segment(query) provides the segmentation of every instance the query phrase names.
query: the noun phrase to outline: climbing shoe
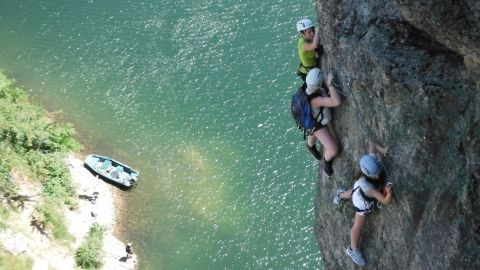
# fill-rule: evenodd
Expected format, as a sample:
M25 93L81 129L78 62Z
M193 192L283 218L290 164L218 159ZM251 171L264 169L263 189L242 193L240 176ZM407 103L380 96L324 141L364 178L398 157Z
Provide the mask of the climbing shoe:
M340 188L342 189L338 189L335 196L333 200L333 203L338 205L342 201L342 197L341 199L340 194L346 191L344 188Z
M324 158L324 161L323 172L325 176L330 177L332 176L334 172L332 166L332 164L333 160L327 161Z
M320 153L317 149L315 143L313 146L309 146L307 143L307 148L310 152L317 160L321 160L322 159L322 155Z
M345 251L353 260L357 265L363 266L367 263L366 262L361 253L359 250L353 250L349 247L347 247Z

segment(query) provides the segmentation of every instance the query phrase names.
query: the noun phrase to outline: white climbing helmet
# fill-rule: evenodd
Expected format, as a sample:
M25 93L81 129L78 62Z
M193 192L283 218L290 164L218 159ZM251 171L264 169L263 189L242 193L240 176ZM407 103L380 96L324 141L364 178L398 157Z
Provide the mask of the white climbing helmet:
M360 160L360 166L361 170L365 175L369 177L373 177L378 176L381 170L381 166L377 158L369 154L363 156Z
M316 90L319 89L322 83L323 79L322 73L320 69L318 68L313 68L313 69L309 71L306 77L306 79L305 81L307 85L307 93L310 94Z
M298 21L296 25L298 33L312 27L314 27L312 23L309 19L303 19L299 21Z

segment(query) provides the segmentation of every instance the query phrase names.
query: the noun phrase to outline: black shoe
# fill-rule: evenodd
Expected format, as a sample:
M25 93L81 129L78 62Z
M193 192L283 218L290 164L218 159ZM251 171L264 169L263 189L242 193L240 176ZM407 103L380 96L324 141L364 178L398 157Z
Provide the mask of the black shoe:
M318 150L317 151L316 145L311 146L311 148L307 143L307 148L310 152L317 160L321 160L322 158L322 156Z
M333 160L327 161L324 158L324 161L323 174L328 177L331 177L332 176L334 172L332 166L332 164Z

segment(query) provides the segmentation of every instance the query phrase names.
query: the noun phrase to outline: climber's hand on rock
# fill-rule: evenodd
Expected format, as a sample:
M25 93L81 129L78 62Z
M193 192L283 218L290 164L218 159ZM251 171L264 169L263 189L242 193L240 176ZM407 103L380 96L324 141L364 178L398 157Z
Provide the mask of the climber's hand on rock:
M380 149L381 153L385 156L389 156L390 154L390 146L386 146L384 147L382 148L384 149Z
M376 143L370 142L369 147L369 153L373 154L377 154L379 153L383 155L385 157L390 155L390 148L389 146L385 146L385 147L381 145Z
M333 80L334 78L333 73L330 72L327 77L327 83L329 86L333 84Z

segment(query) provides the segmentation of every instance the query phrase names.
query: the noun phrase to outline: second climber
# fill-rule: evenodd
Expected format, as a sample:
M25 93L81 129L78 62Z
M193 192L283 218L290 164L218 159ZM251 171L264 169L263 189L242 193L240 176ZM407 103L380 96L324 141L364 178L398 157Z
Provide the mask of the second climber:
M330 108L341 105L342 100L333 83L333 75L331 72L327 77L327 89L322 87L323 77L321 70L318 68L314 68L307 73L306 80L306 93L310 102L313 117L317 120L316 124L312 131L308 134L307 141L307 148L317 160L322 160L322 156L316 146L316 140L320 141L324 149L323 158L324 163L323 172L327 177L332 176L333 172L332 162L338 151L338 145L328 126L327 126L331 120L331 115Z

